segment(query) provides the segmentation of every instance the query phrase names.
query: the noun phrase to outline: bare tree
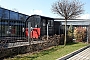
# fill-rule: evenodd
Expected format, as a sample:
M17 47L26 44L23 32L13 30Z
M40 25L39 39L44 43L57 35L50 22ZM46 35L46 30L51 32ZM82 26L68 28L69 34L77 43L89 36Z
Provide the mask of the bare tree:
M83 7L84 4L80 2L77 0L69 0L71 1L67 0L60 0L56 2L52 5L52 12L54 12L54 13L59 15L63 17L64 17L65 21L65 36L64 45L66 45L66 30L67 20L70 19L78 17L78 16L84 12Z

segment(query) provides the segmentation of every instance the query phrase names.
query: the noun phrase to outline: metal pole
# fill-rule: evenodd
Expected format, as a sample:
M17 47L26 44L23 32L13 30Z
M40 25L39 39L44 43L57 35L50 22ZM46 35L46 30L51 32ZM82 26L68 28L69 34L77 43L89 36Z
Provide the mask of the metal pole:
M48 39L48 22L47 24L47 41Z
M87 45L88 43L88 33L89 35L88 31L88 27L90 26L86 27L87 31Z
M31 41L33 41L33 28L31 26L31 32L32 36L31 39L32 37Z
M66 24L67 26L67 20L65 20L65 36L64 45L66 45L66 37L67 39L66 35L67 31L66 33L67 29L66 31L67 27Z
M59 24L59 36L60 34L60 28L61 26Z
M28 22L28 38L29 46L31 42L30 43L30 38L31 26L31 22Z

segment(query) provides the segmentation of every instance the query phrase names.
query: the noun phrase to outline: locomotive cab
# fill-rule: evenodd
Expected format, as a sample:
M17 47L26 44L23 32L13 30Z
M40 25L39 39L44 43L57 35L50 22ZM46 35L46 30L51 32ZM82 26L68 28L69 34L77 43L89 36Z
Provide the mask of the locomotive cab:
M41 36L47 35L47 31L48 33L48 35L53 35L54 33L54 19L49 17L42 16L38 15L31 15L33 16L29 16L26 21L26 36L28 36L28 32L30 32L30 37L33 38L39 38ZM33 29L31 29L32 26ZM48 28L47 29L47 27L48 27Z

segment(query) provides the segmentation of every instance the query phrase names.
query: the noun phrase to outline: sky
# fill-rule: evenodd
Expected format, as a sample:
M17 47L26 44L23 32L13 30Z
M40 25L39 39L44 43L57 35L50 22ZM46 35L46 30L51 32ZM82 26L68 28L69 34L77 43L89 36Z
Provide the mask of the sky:
M31 15L35 14L49 17L56 18L60 18L58 17L62 18L56 14L53 14L53 12L51 10L52 7L50 6L55 2L59 0L0 0L0 6L7 9L15 11L17 11L24 14ZM90 19L90 7L89 9L90 4L90 0L79 0L86 5L84 5L84 10L85 10L84 14L80 15L81 16L77 18L86 19Z

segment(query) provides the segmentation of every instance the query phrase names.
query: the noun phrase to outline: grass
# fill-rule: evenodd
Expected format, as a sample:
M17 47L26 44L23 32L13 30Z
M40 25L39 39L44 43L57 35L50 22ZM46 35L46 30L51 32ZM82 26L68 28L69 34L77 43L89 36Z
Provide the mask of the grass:
M12 58L4 59L7 60L54 60L63 56L69 53L81 48L87 45L88 44L83 43L79 42L81 43L70 43L65 46L65 47L62 45L52 47L46 50L41 51L37 53L32 54L30 53L26 54L18 55Z

